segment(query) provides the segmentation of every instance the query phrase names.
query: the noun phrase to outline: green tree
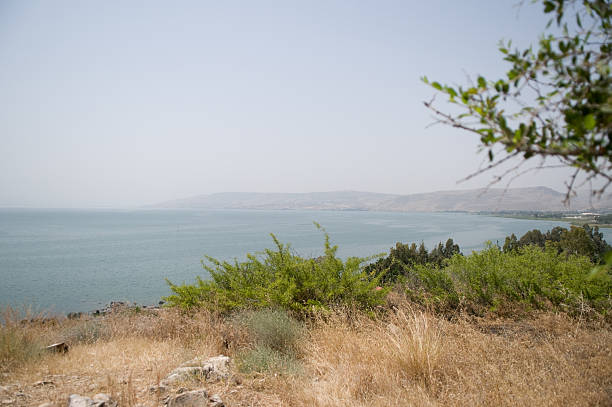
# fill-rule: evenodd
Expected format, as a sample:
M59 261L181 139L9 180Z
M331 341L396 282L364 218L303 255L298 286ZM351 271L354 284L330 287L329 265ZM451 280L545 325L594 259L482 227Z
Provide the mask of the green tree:
M439 122L474 133L480 137L481 149L488 151L490 164L468 177L496 168L502 172L494 178L493 184L512 174L518 175L534 169L558 165L545 160L552 157L560 160L562 164L575 169L567 183L566 203L574 192L576 177L583 172L587 181L603 181L602 186L592 192L600 196L612 182L612 81L610 73L612 60L611 22L612 10L609 0L535 0L543 3L544 13L553 15L546 29L554 23L557 29L542 35L537 46L522 50L512 48L511 41L501 44L500 49L504 59L511 65L505 77L493 81L481 76L467 86L454 87L422 79L448 97L449 102L460 108L458 113L445 113L433 105L432 100L424 104L435 113ZM533 156L541 159L537 166L525 169L521 167ZM515 157L524 158L509 169L505 167Z
M503 248L503 252L506 253L512 252L518 249L519 245L518 240L515 234L514 233L510 235L512 236L507 236L504 243Z
M535 229L525 233L518 241L519 247L530 245L536 245L542 248L545 246L546 239L544 234L539 230Z

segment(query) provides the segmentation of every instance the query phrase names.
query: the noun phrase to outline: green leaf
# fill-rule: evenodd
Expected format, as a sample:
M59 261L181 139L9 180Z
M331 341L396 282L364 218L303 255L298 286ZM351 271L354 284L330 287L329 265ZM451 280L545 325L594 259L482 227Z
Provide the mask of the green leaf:
M544 1L544 12L547 13L548 13L554 10L555 8L554 4L550 1L546 1L545 3Z
M441 91L442 89L442 85L438 82L432 82L431 85L433 87L436 89Z
M583 123L586 130L592 130L595 128L596 122L595 118L593 114L589 114L583 118Z
M487 88L486 87L486 81L483 76L479 76L477 80L478 84L479 87L483 89Z

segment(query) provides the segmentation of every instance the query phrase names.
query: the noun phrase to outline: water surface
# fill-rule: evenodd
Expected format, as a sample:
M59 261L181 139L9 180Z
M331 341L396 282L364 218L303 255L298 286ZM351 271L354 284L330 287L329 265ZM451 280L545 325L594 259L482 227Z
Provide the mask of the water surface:
M176 210L45 210L1 209L0 214L0 305L29 305L39 310L50 309L59 312L95 310L112 300L124 300L152 305L169 292L164 279L168 278L174 282L193 281L196 275L207 277L200 263L205 254L221 259L244 258L245 253L258 251L273 246L269 233L274 233L283 242L288 242L301 255L316 256L322 253L323 235L313 226L313 221L319 222L331 235L332 243L339 245L339 256L367 256L386 251L397 242L425 242L428 248L451 236L465 253L482 248L487 240L503 243L504 237L513 232L518 236L533 228L547 230L557 225L568 226L562 222L524 220L456 213L395 213L350 211ZM606 240L611 241L610 230L606 229Z

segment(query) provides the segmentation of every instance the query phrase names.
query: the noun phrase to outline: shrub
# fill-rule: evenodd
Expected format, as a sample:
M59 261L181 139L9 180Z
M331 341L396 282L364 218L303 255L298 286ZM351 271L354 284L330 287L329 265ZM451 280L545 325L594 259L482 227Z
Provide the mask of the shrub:
M295 374L301 371L301 366L299 362L292 355L288 355L265 346L259 346L238 355L237 361L240 371L244 373L251 373L255 372L262 373L270 371L289 374Z
M449 260L448 266L444 269L423 266L413 268L406 281L408 291L413 298L443 306L475 305L495 309L504 304L519 303L536 308L552 308L574 312L587 306L605 315L611 309L612 276L609 268L593 274L593 264L585 256L569 256L565 253L559 253L555 247L549 245L543 250L536 246L526 246L511 252L504 253L497 247L491 246L480 252L475 252L468 256L455 256Z
M330 245L329 236L325 232L324 255L315 259L311 258L302 258L291 251L290 246L280 243L276 237L271 235L277 250L267 249L258 255L248 254L245 262L223 262L208 256L209 264L202 263L204 267L210 274L211 280L204 280L198 277L195 285L168 283L174 294L164 298L170 306L189 308L200 306L222 311L245 309L279 308L304 313L319 309L327 309L335 305L351 305L363 309L369 309L383 304L387 289L377 290L380 278L370 278L364 270L364 265L373 258L350 257L344 261L336 256L337 246Z
M240 370L246 373L272 371L288 373L295 373L299 370L300 364L298 360L298 343L304 331L302 325L285 311L280 310L264 309L266 310L246 311L241 312L232 318L232 325L246 330L252 346L247 350L238 354L238 363Z
M288 354L296 353L297 343L303 332L303 328L301 324L282 310L269 310L248 311L237 314L233 319L233 323L237 324L245 328L258 346L263 346L276 351Z

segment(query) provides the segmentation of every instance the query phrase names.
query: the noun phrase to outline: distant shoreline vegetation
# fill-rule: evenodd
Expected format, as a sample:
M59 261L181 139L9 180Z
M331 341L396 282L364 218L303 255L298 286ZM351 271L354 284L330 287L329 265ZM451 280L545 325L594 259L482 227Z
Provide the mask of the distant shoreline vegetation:
M587 225L605 228L612 228L612 214L605 211L601 212L574 211L560 212L550 211L552 212L540 211L482 211L476 213L482 215L518 219L552 221L558 221L567 222L577 226Z

